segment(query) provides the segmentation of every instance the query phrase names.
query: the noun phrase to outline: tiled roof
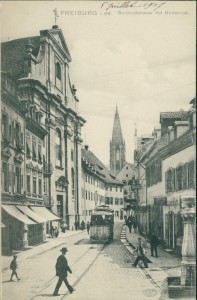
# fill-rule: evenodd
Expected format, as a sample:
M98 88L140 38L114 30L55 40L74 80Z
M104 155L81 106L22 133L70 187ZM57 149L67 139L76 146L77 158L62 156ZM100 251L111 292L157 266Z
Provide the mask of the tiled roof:
M160 115L160 121L161 123L161 119L183 119L188 112L186 111L177 111L175 112L161 112Z
M34 47L32 54L35 56L37 56L39 48L40 42L40 37L38 36L34 36L36 37L31 37L19 39L2 43L1 44L1 70L5 72L9 72L14 78L19 78L23 76L24 68L24 58L26 54L26 45L31 43Z
M107 183L115 184L119 184L122 185L122 183L114 177L102 162L90 151L83 148L81 149L82 163L82 168L84 165L85 164L88 169L92 172L93 172L103 180Z
M149 154L149 159L150 159L154 156L163 148L167 145L168 145L168 135L166 134L164 135L160 138L160 139L156 141L151 149L149 149L150 153Z
M152 140L148 142L142 146L138 149L135 151L137 152L136 155L139 160L142 160L146 154L153 146L155 142L156 141Z

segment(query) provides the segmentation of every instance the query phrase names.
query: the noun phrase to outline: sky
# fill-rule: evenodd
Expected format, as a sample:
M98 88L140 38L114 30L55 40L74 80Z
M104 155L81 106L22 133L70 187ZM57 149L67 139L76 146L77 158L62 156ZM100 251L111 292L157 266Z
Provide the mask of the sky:
M23 37L39 35L40 30L49 29L55 24L54 9L57 8L57 24L62 30L72 58L70 65L70 72L71 82L77 89L77 96L80 101L79 106L80 115L88 121L82 129L84 144L88 144L91 151L105 164L109 167L109 144L111 138L116 105L118 106L123 135L126 145L126 158L127 162L133 162L134 140L135 125L139 137L143 134L151 134L155 126L159 125L159 118L160 112L169 111L176 111L182 109L187 110L191 107L189 103L195 95L196 67L195 54L196 32L195 1L71 1L4 1L0 3L1 13L1 40L6 41Z

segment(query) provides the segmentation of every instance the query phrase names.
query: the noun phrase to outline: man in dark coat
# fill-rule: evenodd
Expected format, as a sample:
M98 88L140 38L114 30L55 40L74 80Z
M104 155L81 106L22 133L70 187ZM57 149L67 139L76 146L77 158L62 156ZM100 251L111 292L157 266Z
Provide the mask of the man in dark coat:
M159 240L157 236L153 233L150 239L151 252L151 256L154 256L154 251L155 253L155 257L158 257L157 251L158 243L159 245Z
M58 296L58 292L60 287L61 286L63 281L67 287L70 293L72 293L74 290L72 286L69 283L67 279L67 272L72 273L72 272L69 266L68 265L67 260L65 256L67 251L68 251L66 247L64 247L60 250L62 253L63 254L59 256L56 263L56 276L60 277L59 278L59 279L56 286L54 291L53 296Z
M13 281L13 279L12 279L14 275L15 275L18 281L20 280L20 277L19 279L16 271L17 265L17 260L16 262L17 256L18 255L13 255L13 259L10 264L10 268L12 271L12 272L11 276L10 281Z

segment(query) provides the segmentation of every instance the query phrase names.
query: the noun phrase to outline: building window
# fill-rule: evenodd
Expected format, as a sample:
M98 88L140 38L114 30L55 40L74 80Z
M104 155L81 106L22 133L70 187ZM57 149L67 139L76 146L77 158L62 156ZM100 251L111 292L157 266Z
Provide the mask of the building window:
M56 78L60 80L61 82L61 67L59 62L56 62L56 66L55 70L56 74Z
M176 190L178 191L183 189L183 166L181 165L177 167L176 170Z
M1 128L2 133L2 137L7 137L8 135L8 116L4 114L2 114L2 130Z
M36 141L33 137L32 142L32 159L35 160L37 159L37 154L36 145Z
M120 205L123 205L123 199L121 197L120 201Z
M126 177L128 177L128 174L126 174Z
M74 174L74 170L72 167L71 171L72 185L72 194L73 198L74 196L75 192L74 194L75 184L75 179Z
M172 192L174 191L175 177L175 170L172 168L170 169L166 172L166 190L167 194L168 192Z
M30 175L27 175L26 180L26 185L27 193L30 193L31 191L30 177Z
M120 152L118 148L116 151L116 160L119 160L120 158Z
M41 144L38 144L38 162L41 163L42 163L42 148Z
M42 180L43 179L39 178L39 183L38 181L39 185L38 187L39 189L39 195L42 195Z
M31 146L30 137L28 136L26 136L26 157L29 158L31 157Z
M21 194L21 171L20 167L16 167L15 169L15 173L16 181L15 180L16 186L16 192L19 194Z
M188 163L188 187L190 188L194 188L195 186L194 175L195 177L195 167L194 160Z
M75 151L71 150L71 160L74 161L74 152Z
M112 186L110 186L110 191L112 191Z
M86 192L86 201L88 199L87 194L87 189Z
M117 198L115 198L115 205L119 205L119 199Z
M118 187L116 186L115 185L116 193L118 191Z
M63 195L57 195L57 215L61 218L63 218Z
M120 187L120 192L122 192L122 187Z
M185 163L183 166L183 171L182 169L183 173L183 190L188 189L188 163Z
M33 194L36 195L37 193L37 186L36 177L33 177Z
M55 136L56 134L55 138L56 148L56 166L61 167L62 163L62 156L61 141L61 133L59 129L56 129Z
M1 175L2 179L2 189L4 192L8 192L9 190L9 170L8 163L4 162L2 162L2 177Z
M109 204L113 205L113 197L109 197Z

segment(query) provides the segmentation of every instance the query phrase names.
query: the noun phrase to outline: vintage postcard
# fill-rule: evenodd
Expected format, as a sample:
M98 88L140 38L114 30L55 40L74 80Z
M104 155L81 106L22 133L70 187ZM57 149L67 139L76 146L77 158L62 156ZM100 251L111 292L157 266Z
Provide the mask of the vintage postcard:
M1 1L1 172L1 300L30 300L60 299L87 300L144 300L195 299L196 277L195 219L196 215L196 156L195 152L196 130L196 1L116 1Z

